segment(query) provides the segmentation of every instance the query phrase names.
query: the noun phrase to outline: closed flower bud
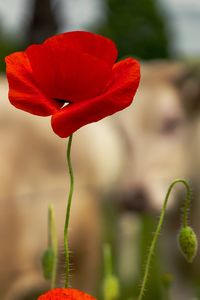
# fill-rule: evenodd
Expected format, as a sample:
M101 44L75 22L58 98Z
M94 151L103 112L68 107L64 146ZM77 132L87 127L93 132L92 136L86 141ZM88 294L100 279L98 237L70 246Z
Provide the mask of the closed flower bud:
M166 289L170 289L171 286L174 279L172 274L170 273L166 273L162 275L161 280L163 285Z
M115 300L119 299L120 295L120 291L119 282L117 278L118 277L112 276L114 275L110 275L105 278L103 286L103 296L105 300Z
M182 227L179 233L178 237L178 241L180 249L186 260L191 263L196 255L198 244L197 238L195 233L191 227L189 226L184 226L186 227Z
M42 266L43 272L45 279L51 279L52 275L52 273L54 262L55 257L53 249L50 246L44 253L42 257Z

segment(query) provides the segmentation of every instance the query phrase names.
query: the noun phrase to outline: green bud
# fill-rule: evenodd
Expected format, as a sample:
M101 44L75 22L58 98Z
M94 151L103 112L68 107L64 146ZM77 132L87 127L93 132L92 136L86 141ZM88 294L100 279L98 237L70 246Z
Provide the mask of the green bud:
M198 246L198 243L196 235L192 228L189 226L184 226L186 227L182 227L179 233L178 237L178 241L180 249L183 255L187 261L191 263L196 255Z
M114 275L110 275L106 277L103 284L103 294L104 300L115 300L119 299L120 295L120 289L119 282L117 278L118 277L112 276Z
M53 268L54 264L54 261L55 257L53 249L50 246L44 253L42 257L42 264L43 274L45 279L51 279L52 275Z
M168 289L170 288L174 279L172 274L170 273L164 273L161 278L162 283L165 288Z

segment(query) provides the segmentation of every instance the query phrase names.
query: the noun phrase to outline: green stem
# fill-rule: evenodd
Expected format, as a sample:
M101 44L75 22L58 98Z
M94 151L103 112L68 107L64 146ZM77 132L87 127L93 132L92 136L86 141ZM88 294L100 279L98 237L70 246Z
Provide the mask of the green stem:
M65 223L64 232L64 243L65 261L65 266L66 270L65 279L65 288L68 288L69 286L69 254L68 235L68 230L70 214L71 205L72 201L72 197L74 188L74 181L73 170L71 160L71 147L73 134L69 138L67 149L67 163L69 172L70 180L70 188L68 197L68 201L67 206Z
M53 267L52 270L51 283L51 287L52 289L55 288L56 280L56 272L58 256L58 244L56 231L55 218L54 209L52 204L49 205L48 214L48 223L49 231L48 229L49 235L49 247L52 247L54 255Z
M111 249L110 245L105 243L103 251L104 253L104 271L103 290L102 288L103 295L103 299L106 300L116 300L120 298L120 286L118 278L113 274L112 256Z
M155 232L153 236L153 238L148 254L147 261L145 266L145 270L141 286L139 295L138 300L141 300L143 297L147 281L148 278L150 265L155 248L161 229L163 223L166 210L166 208L171 191L173 188L177 183L181 183L185 186L186 190L186 194L185 201L182 214L182 218L183 226L187 226L188 218L188 212L190 207L190 203L191 195L190 188L188 184L185 180L181 179L176 179L178 180L173 181L169 187L169 188L165 197L165 200L162 208L161 213L157 227Z
M104 251L104 271L105 269L104 274L105 274L104 276L105 278L110 276L111 274L112 276L112 258L110 245L106 243L104 246L103 253Z

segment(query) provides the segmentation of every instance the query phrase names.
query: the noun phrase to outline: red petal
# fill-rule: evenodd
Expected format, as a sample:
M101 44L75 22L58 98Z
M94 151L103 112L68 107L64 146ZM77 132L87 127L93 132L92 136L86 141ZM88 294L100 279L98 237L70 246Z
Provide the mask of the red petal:
M62 47L67 45L76 49L80 51L91 55L102 60L107 63L110 67L112 67L117 58L117 50L115 45L113 41L107 38L100 35L88 32L82 31L71 31L73 32L68 32L54 36L46 40L45 43L53 44L57 43Z
M95 298L81 291L75 289L67 288L69 289L59 288L55 288L42 295L37 299L40 300L96 300Z
M138 87L140 78L140 66L138 62L133 59L130 58L123 60L114 65L112 79L110 83L105 92L101 95L95 98L72 104L66 106L52 116L52 127L55 133L61 137L66 137L70 135L75 131L86 124L98 121L103 118L125 108L131 104L134 96Z
M110 78L111 74L111 70L105 62L95 57L81 51L81 49L77 49L65 43L60 44L58 39L54 38L51 43L49 42L42 45L34 45L29 47L26 51L30 61L33 72L34 78L40 88L50 97L55 99L59 99L71 102L75 102L94 97L100 94L103 89Z
M51 115L57 111L61 106L55 101L47 97L42 93L33 80L31 66L26 54L23 52L17 52L10 55L5 58L7 67L7 77L9 84L9 100L14 106L18 108L36 115L43 116L47 116Z

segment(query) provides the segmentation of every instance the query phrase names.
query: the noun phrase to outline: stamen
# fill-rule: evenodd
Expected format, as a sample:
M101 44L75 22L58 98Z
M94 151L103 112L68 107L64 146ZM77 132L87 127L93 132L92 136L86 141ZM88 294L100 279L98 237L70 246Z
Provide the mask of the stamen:
M70 104L70 101L56 98L53 99L56 100L58 102L64 104L60 107L63 108L69 104Z

